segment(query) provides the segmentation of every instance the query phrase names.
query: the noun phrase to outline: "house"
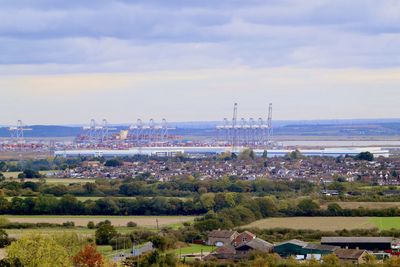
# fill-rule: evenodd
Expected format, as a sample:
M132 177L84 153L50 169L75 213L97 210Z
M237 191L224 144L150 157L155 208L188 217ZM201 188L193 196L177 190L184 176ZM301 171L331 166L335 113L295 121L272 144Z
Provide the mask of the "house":
M236 231L226 230L212 230L208 235L207 245L213 246L222 247L225 245L231 245L232 241L240 234Z
M253 251L256 251L268 253L273 250L273 244L261 239L256 237L253 233L246 231L240 234L236 232L223 230L211 231L208 237L208 244L223 244L223 246L218 247L214 253L212 253L210 257L221 259L238 259L246 257ZM230 242L227 241L230 240Z
M366 250L352 249L337 249L334 253L339 259L341 264L361 264L365 263L365 256L369 254Z
M255 239L256 237L257 236L248 231L243 231L245 232L241 233L235 237L233 241L232 240L232 245L236 247L241 245L241 244L249 242Z
M244 242L240 245L235 248L236 249L236 253L238 257L244 257L248 256L250 252L254 251L268 253L272 251L273 249L273 244L259 238L255 238L248 242Z
M307 254L305 250L303 249L308 243L302 241L300 240L294 239L288 241L282 242L274 246L274 252L278 254L283 257L288 257L294 255L305 255Z
M379 251L390 250L392 247L393 237L321 237L321 244L325 245L329 245L338 246L342 248L358 249L362 249L372 251Z
M236 251L234 247L229 245L225 245L225 246L217 248L214 254L214 256L220 259L232 259L236 257Z

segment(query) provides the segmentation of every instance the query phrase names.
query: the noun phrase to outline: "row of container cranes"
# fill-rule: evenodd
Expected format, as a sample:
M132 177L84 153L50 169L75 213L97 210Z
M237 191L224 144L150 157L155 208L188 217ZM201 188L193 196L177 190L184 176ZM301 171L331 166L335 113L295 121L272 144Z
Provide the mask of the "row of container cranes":
M101 124L97 124L93 118L89 125L83 127L83 134L79 136L76 140L78 144L93 145L108 145L122 142L130 145L131 146L152 146L156 145L160 146L165 145L174 138L169 134L169 130L175 129L168 126L167 120L163 119L159 124L154 119L150 119L148 123L143 122L141 119L137 119L136 123L131 125L126 129L121 129L110 127L107 120L103 119Z
M268 114L266 120L261 117L257 119L251 118L248 119L242 118L238 121L238 104L236 103L234 104L232 120L224 118L222 124L216 127L217 131L217 141L219 145L238 147L236 146L253 147L270 147L274 145L272 140L273 136L272 117L272 102L268 106Z
M238 104L234 102L232 120L225 118L222 123L216 127L214 136L210 136L202 141L195 141L198 142L180 140L176 135L170 134L180 132L175 128L170 126L165 118L158 122L152 119L146 122L138 118L135 123L129 126L112 126L105 118L99 123L93 118L88 125L82 127L82 132L75 139L74 148L91 149L101 148L112 149L128 149L134 147L152 147L175 146L184 146L188 145L195 146L245 147L258 148L269 148L273 147L272 108L272 104L268 104L267 114L266 118L261 117L257 119L251 118L247 119L243 118L238 119ZM26 126L20 119L15 126L9 127L9 131L11 136L11 144L25 145L24 132L33 130Z

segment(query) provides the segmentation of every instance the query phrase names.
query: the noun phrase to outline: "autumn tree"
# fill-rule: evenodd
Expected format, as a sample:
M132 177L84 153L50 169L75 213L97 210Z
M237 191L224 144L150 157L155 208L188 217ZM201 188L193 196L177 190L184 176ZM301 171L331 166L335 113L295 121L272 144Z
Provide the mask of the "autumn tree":
M102 255L96 250L96 248L93 244L89 244L84 247L78 254L73 257L73 262L74 266L79 267L103 267L104 265L104 259Z

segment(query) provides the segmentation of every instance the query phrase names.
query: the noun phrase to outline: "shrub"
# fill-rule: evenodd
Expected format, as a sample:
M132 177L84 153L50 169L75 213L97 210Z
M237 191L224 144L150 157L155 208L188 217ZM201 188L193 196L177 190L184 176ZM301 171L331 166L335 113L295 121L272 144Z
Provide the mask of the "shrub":
M127 227L133 228L137 227L137 223L131 221L127 223Z
M88 230L89 229L93 229L97 227L96 226L93 221L89 221L87 225Z

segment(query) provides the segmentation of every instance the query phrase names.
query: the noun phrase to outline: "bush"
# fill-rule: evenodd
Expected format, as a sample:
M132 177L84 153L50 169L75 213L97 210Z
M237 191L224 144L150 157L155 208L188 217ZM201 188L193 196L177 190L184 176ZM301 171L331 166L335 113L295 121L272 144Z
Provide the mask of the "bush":
M137 223L131 221L127 223L127 227L133 228L137 227Z
M96 227L96 226L93 221L89 221L87 225L87 228L90 229L95 229Z
M75 226L75 223L71 221L69 221L62 223L62 226L65 227L71 228Z

